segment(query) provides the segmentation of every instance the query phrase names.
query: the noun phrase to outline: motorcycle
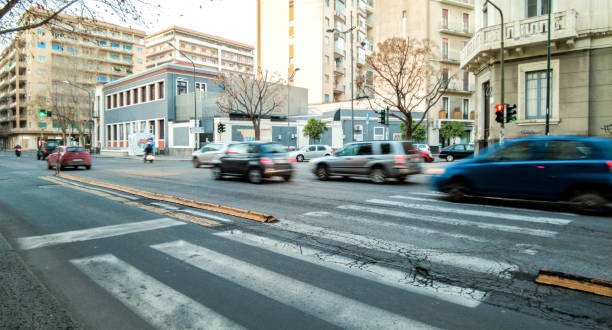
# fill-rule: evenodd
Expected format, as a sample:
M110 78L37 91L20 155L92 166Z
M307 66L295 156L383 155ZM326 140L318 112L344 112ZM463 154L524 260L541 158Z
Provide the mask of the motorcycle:
M21 146L17 145L15 148L15 153L17 157L20 157L21 155L21 148L22 150Z

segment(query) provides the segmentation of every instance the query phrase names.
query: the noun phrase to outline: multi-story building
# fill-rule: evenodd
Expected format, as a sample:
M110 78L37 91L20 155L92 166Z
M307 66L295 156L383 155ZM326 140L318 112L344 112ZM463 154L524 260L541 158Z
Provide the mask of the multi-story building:
M97 128L89 129L93 114L92 107L94 86L99 83L114 81L133 72L144 69L144 32L107 23L61 14L57 19L38 28L19 32L17 36L3 52L0 61L0 143L5 147L11 147L19 143L24 149L35 149L40 141L50 137L59 138L66 134L74 138L89 136L89 132L94 132ZM80 139L84 143L89 143L88 139Z
M354 86L353 95L355 99L360 92L355 82L372 83L372 73L366 70L365 65L366 55L372 51L374 13L373 0L300 0L264 1L258 0L258 66L265 70L276 72L289 81L292 76L295 85L308 88L308 104L317 104L333 102L351 101L351 80ZM337 32L326 32L334 28ZM353 34L353 44L351 45L351 33ZM352 32L346 32L353 27Z
M474 91L474 77L469 72L460 70L460 52L473 35L474 17L474 5L473 0L400 0L385 2L377 2L375 8L377 18L374 28L374 41L378 43L390 38L395 37L421 39L429 39L433 47L432 65L441 71L444 79L448 79L448 87L446 93L441 97L440 101L427 112L427 121L422 122L428 127L427 142L432 146L445 145L448 141L443 140L440 135L440 128L447 122L455 121L464 123L466 131L460 142L471 142L473 138L472 133L474 113L471 103L471 97ZM449 141L451 143L460 141Z
M145 39L146 53L146 65L147 69L169 63L185 64L191 66L190 58L196 67L217 72L228 71L226 72L254 74L254 47L234 41L177 26L173 26L161 31L147 35ZM180 50L180 52L174 49L168 42Z
M517 105L517 118L515 122L505 124L505 138L545 134L546 128L547 65L548 15L548 0L494 1L504 13L504 27L502 31L498 10L482 0L477 0L478 11L475 35L463 49L461 59L461 67L475 73L477 90L472 100L478 113L476 138L481 148L500 139L500 126L495 120L495 105L502 101L500 54L500 35L504 38L505 63L503 68L505 77L504 102ZM568 134L604 136L612 136L612 113L610 106L612 91L612 81L610 75L612 68L612 2L605 0L585 1L552 1L550 32L551 59L550 64L549 132L553 135Z

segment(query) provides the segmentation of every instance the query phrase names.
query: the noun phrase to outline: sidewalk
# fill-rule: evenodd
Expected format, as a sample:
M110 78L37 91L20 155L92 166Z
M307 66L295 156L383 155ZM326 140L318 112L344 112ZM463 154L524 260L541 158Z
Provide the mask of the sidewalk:
M155 155L155 161L191 161L191 158L186 156L180 157L175 156L159 155ZM126 159L142 161L144 156L125 156L121 155L121 156L106 155L96 154L91 154L92 158L111 158Z

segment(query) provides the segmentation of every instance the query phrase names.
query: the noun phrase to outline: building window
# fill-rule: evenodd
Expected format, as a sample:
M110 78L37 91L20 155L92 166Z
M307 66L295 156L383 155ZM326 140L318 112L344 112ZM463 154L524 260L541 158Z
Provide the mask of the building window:
M118 80L118 78L112 77L110 77L110 82L113 82Z
M384 140L384 127L374 127L374 133L373 140ZM389 146L388 143L387 146Z
M129 90L125 92L125 96L126 106L132 105L131 104L131 91Z
M111 42L110 45L111 48L119 48L119 44L117 43L115 43Z
M181 80L177 80L177 95L180 95L185 94L188 92L187 87L187 81Z
M329 7L330 3L330 1L329 0L325 0L326 7Z
M111 97L109 94L106 98L106 107L107 109L111 109Z
M118 97L119 99L119 107L123 107L124 105L124 93L122 92L120 92Z
M117 108L117 94L114 94L113 97L113 108Z
M110 54L110 58L114 60L118 60L120 59L119 55L114 54Z
M469 119L469 115L470 109L469 110L470 103L469 105L470 100L468 99L463 99L462 108L462 119L467 120Z
M465 13L463 13L463 32L465 33L469 33L469 14Z
M325 56L325 63L328 64L329 62L329 58L330 60L329 56Z
M163 82L159 82L157 86L158 88L158 97L159 99L163 99L164 95L164 82L162 81Z
M328 83L329 83L329 75L327 74L325 74L325 82Z
M325 17L325 26L329 28L330 26L330 22L329 18Z
M38 42L37 44L38 48L46 48L46 46L45 42Z
M37 33L42 36L44 36L46 31L44 29L40 28L37 30Z
M143 103L147 101L146 98L146 86L142 86L141 88L140 86L141 103Z
M132 61L132 58L127 56L123 56L123 61L130 62Z
M138 47L137 50L138 53L142 53L143 49L144 48Z
M155 86L154 84L150 84L148 89L149 91L149 101L154 101L155 99Z
M330 96L329 98L329 94L324 94L324 100L325 102L329 102Z
M548 14L548 0L525 0L526 2L526 16L527 18L537 16Z
M133 90L133 102L134 104L138 104L138 88L134 89Z
M123 49L126 50L132 50L132 46L128 45L123 45Z
M469 73L468 71L464 71L463 74L463 90L465 91L469 91Z
M539 71L527 72L525 78L526 83L525 86L525 119L545 119L546 113L546 90L547 90L546 70ZM552 82L553 73L551 69L550 76ZM552 97L549 107L552 109Z
M325 44L328 45L330 44L330 38L327 36L325 36Z
M141 59L137 59L137 63L143 63L143 60Z
M442 28L448 28L448 9L442 9L442 18L441 22Z
M38 55L40 56L37 56L38 61L41 62L45 62L46 58L46 56Z
M63 47L59 45L55 44L52 44L52 50L58 52L63 52Z
M482 10L482 14L483 28L488 27L488 8L485 6Z
M448 70L447 68L443 68L441 71L441 75L442 83L448 88L449 81L449 77Z
M99 40L98 43L100 46L106 46L107 44L107 42L105 41Z
M442 110L444 110L446 115L445 117L448 119L449 117L450 119L449 104L449 98L447 97L442 97Z
M448 59L448 53L449 43L447 38L442 38L442 50L441 48L442 54L442 58L444 59Z
M206 84L204 83L200 83L196 82L195 84L196 90L200 90L202 92L206 92Z

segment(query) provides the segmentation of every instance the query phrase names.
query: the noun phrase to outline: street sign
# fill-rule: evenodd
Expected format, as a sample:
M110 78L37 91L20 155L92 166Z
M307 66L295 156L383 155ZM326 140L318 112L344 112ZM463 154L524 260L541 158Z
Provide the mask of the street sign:
M199 133L205 133L205 128L203 127L190 127L189 130L190 134Z
M370 112L366 113L366 124L369 124L370 117L370 113L368 113Z

